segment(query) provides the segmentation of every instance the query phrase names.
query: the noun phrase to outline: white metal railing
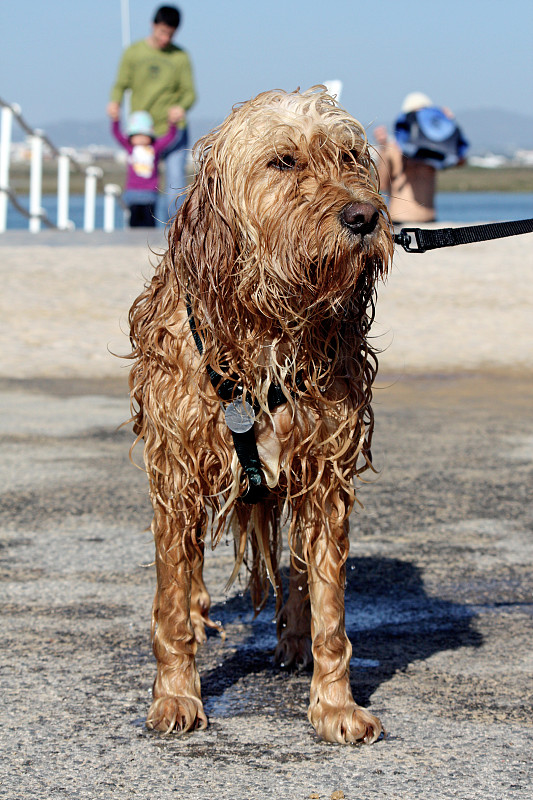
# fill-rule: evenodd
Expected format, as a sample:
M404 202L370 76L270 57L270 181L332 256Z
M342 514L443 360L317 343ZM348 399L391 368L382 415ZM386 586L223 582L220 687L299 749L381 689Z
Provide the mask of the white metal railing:
M0 132L0 234L7 230L7 214L9 201L19 213L29 219L29 232L36 233L40 231L42 225L59 230L73 230L76 225L69 219L70 181L70 167L85 175L84 220L83 230L92 233L95 229L95 217L98 182L103 176L103 170L95 166L84 166L69 152L64 149L57 149L41 129L32 129L23 118L20 107L15 104L8 104L0 98L1 113ZM10 169L13 120L28 134L31 154L29 196L29 210L24 207L10 183ZM43 155L45 144L57 160L57 220L53 222L42 207ZM104 188L104 231L111 232L115 229L115 207L117 202L124 208L120 187L115 184L106 184Z

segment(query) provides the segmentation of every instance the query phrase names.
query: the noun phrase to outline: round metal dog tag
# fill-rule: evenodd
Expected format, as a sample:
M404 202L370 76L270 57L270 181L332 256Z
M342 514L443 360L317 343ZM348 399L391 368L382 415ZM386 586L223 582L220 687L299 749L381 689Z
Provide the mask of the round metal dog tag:
M244 433L248 431L253 427L255 419L255 413L251 405L246 401L241 398L237 398L228 405L225 410L225 420L228 427L233 433Z

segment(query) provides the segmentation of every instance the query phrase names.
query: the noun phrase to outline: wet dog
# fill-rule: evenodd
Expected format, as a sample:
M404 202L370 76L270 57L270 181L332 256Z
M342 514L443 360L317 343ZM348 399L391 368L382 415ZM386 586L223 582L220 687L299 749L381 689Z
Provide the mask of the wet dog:
M344 628L345 565L349 550L348 520L355 501L355 478L371 466L372 411L371 395L378 362L367 338L373 318L376 280L386 272L392 253L391 224L379 192L363 128L320 87L304 92L267 92L235 108L221 126L198 142L195 153L198 171L169 234L169 249L130 311L133 366L130 381L135 434L144 442L144 455L154 513L157 584L152 617L152 633L157 672L147 726L161 731L184 731L207 726L195 657L198 644L206 641L205 626L217 627L209 617L210 599L202 577L203 548L209 531L214 546L231 530L235 545L234 579L240 568L247 569L253 606L258 611L266 601L270 581L276 594L278 642L275 659L286 667L314 665L308 715L319 737L336 742L374 742L382 730L379 720L353 701L349 678L350 644ZM291 558L288 594L284 601L279 569L282 526L286 526Z

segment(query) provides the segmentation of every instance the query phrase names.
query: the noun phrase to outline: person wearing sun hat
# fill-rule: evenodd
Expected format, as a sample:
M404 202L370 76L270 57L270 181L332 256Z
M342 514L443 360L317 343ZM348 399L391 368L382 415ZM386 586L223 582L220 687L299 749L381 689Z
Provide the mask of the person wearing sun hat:
M398 226L408 223L423 223L436 221L435 200L437 171L453 166L459 166L464 163L468 145L450 109L437 107L425 93L411 92L404 98L401 108L401 113L394 125L394 138L389 138L385 126L375 128L374 134L377 144L377 163L381 192L388 197L388 207L393 223Z
M168 117L168 129L162 137L156 137L152 116L143 110L132 113L128 120L125 133L121 129L118 115L112 122L112 134L128 153L126 182L123 198L130 211L129 227L155 227L156 221L155 211L158 198L159 179L158 168L161 154L176 136L177 114L170 110Z

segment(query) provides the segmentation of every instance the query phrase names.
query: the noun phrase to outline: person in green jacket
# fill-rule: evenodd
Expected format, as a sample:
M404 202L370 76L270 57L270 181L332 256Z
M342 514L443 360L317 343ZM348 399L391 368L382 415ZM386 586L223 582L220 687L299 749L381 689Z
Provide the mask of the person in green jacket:
M191 62L187 53L180 47L173 44L172 40L180 23L180 11L174 6L162 6L155 12L151 33L148 37L132 44L123 53L107 110L108 116L113 120L118 119L122 100L126 91L131 89L130 112L147 111L153 119L155 136L161 137L167 129L169 112L179 121L176 137L161 155L164 160L166 176L166 189L159 204L158 216L164 223L180 204L182 197L174 203L177 194L186 187L185 168L186 148L188 144L186 113L194 104L196 96Z

